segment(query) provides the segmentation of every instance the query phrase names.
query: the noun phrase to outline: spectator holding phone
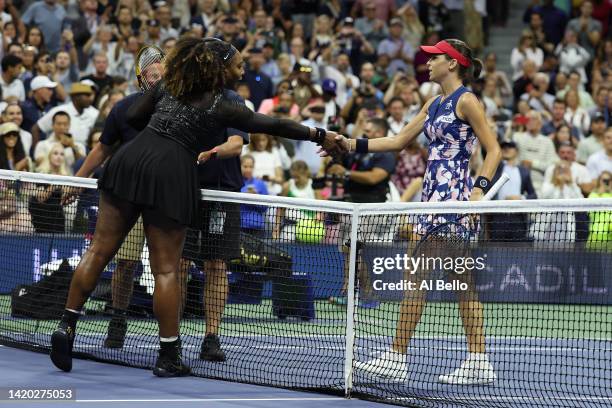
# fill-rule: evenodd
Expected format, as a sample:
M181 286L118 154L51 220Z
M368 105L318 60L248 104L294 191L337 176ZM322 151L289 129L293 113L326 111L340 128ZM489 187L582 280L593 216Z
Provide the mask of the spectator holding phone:
M37 144L34 153L34 158L38 169L47 157L52 146L58 143L65 149L63 154L68 175L72 175L71 169L75 161L85 156L86 153L84 145L75 141L69 131L71 119L69 115L63 111L57 111L52 118L52 131L51 136Z

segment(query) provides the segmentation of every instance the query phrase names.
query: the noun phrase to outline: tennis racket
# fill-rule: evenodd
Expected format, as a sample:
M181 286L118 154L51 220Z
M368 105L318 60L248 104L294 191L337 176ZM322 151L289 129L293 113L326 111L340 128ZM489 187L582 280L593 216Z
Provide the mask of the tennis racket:
M158 47L154 45L144 45L139 51L136 58L135 68L137 80L141 90L146 91L154 87L163 77L163 69L164 55L162 50Z
M460 216L449 214L455 219L452 221L444 222L428 230L415 247L412 253L412 258L417 258L421 257L423 262L426 262L426 257L450 259L456 260L467 255L473 235L473 231L476 227L477 222L477 217L467 214ZM481 201L489 201L498 193L501 188L509 179L509 175L503 174L500 178L483 197ZM457 269L456 264L452 264L450 269L444 266L440 269L442 262L439 262L434 270L441 271L441 276L446 277L451 270L459 273Z

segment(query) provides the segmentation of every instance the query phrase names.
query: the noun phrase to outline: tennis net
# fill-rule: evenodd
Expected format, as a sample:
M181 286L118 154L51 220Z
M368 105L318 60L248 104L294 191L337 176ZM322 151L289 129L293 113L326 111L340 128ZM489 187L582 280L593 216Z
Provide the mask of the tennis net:
M612 405L612 278L611 263L612 199L434 204L359 204L204 191L202 198L202 232L189 231L180 274L184 304L181 325L184 358L197 376L296 389L340 394L400 405L423 407L603 407ZM71 275L90 242L98 215L96 181L0 170L0 342L48 353L50 336L63 309ZM153 278L142 226L136 225L113 261L106 268L79 321L74 351L78 357L151 369L157 356L158 334L152 311ZM59 203L60 193L67 188L78 188L78 200L64 207ZM217 332L226 358L222 363L210 346L210 332ZM215 270L215 259L227 259L227 271ZM421 235L433 225L441 225L437 234Z

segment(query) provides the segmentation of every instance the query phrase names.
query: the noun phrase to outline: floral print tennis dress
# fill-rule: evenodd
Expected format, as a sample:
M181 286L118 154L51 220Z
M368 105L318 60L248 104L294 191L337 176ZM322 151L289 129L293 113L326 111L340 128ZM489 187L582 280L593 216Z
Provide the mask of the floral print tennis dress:
M461 86L445 99L440 96L430 105L424 127L424 133L430 142L428 152L428 160L423 183L422 202L454 201L468 201L470 196L473 185L469 172L469 159L477 144L477 139L470 124L457 117L456 107L461 95L469 91L466 87ZM419 221L417 232L423 234L440 223L455 221L461 223L465 217L452 214L423 215Z

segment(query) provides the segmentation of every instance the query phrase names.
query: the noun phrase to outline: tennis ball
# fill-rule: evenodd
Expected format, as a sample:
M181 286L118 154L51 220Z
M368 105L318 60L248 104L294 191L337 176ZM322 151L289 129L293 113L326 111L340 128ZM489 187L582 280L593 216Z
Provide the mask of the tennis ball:
M323 222L317 220L310 219L306 220L300 220L297 225L296 230L296 239L301 242L314 244L322 242L325 234L325 230Z

